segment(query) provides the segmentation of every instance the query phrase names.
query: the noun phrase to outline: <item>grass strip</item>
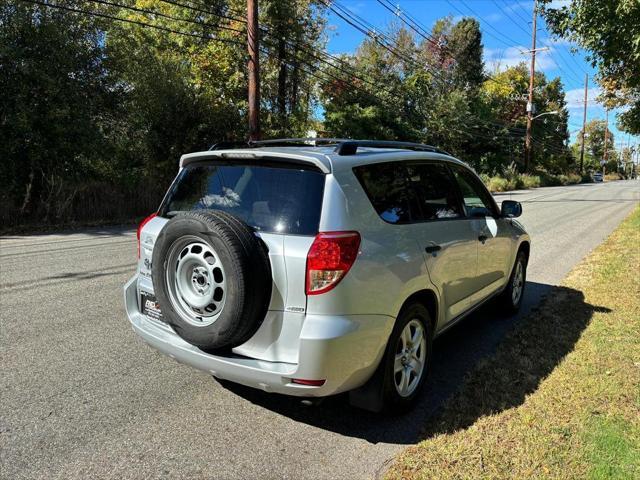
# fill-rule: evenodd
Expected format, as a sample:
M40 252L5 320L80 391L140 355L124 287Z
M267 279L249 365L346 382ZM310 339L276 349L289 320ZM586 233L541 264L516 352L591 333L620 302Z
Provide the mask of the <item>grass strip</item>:
M492 356L481 362L466 378L459 392L448 401L440 415L425 426L424 441L401 452L386 474L387 479L563 478L622 479L640 478L640 207L636 209L608 239L572 270L561 286L555 287L538 308L519 323Z

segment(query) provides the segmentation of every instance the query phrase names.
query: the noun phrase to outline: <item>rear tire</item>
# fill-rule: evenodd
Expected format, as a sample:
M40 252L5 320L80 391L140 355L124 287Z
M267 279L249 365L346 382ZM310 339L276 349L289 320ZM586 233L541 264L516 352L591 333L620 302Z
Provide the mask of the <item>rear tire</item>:
M524 294L526 282L527 256L523 251L519 251L516 259L509 281L504 291L498 296L497 301L499 308L508 314L512 315L518 312L520 308Z
M428 311L421 303L413 303L403 308L397 319L393 330L388 341L384 358L377 374L383 376L382 387L383 411L388 414L396 414L405 412L414 406L431 368L431 357L433 341L433 335L432 322Z

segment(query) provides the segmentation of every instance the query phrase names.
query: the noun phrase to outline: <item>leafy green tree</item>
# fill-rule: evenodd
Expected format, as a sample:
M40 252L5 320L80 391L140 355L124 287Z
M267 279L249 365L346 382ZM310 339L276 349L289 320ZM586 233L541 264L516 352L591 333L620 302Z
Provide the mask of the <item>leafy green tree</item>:
M464 18L451 27L446 46L447 52L455 61L453 69L453 78L455 85L459 88L463 88L477 90L482 84L485 79L484 70L482 37L479 23L476 19L470 18Z
M595 119L587 122L584 131L585 152L584 161L584 167L586 170L593 169L600 170L600 161L604 158L605 144L605 133L608 129L605 120ZM607 166L608 170L616 170L615 166L617 161L615 157L615 151L612 147L615 143L613 134L609 129L608 134L608 154L611 164ZM576 152L580 152L582 141L582 130L579 131L575 145L576 143Z
M0 166L0 201L3 205L2 216L23 216L36 215L46 220L60 217L73 201L79 187L68 187L69 182L77 184L96 175L96 166L92 160L111 151L107 131L115 123L121 89L106 68L104 60L103 32L94 19L72 15L19 1L5 1L0 4L0 110L0 141L3 151Z
M567 3L561 3L560 7L551 0L543 0L543 13L549 27L555 34L573 41L590 52L588 57L594 67L598 68L598 81L604 90L604 97L609 107L622 106L630 107L625 112L619 115L621 129L633 134L640 134L640 3L636 0L601 0L597 1L573 0Z
M533 147L533 158L532 165L534 169L543 169L552 173L564 173L572 167L574 161L566 145L568 138L568 114L562 86L559 78L549 81L542 72L536 72L534 102L537 113L557 111L557 115L546 115L534 120L532 129ZM487 117L497 124L502 123L510 125L503 138L508 137L509 158L519 162L523 157L524 138L526 126L526 103L523 96L528 91L529 79L529 68L522 62L518 65L496 73L483 85L484 101L488 107ZM502 166L510 163L502 161Z

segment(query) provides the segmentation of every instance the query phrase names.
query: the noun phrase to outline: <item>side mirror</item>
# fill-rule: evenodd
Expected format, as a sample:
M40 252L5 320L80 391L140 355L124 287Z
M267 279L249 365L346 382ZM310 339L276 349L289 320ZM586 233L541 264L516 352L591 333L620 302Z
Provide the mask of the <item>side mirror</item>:
M522 212L522 206L520 202L509 200L503 200L501 207L501 216L508 218L515 218L521 216Z

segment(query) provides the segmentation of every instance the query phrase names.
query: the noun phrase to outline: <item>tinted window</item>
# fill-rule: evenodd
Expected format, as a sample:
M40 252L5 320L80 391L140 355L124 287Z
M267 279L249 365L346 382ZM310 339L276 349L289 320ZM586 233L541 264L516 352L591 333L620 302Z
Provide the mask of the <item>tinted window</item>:
M182 170L172 188L162 209L164 214L181 211L212 209L223 210L236 216L258 230L267 232L309 235L316 234L318 230L325 176L318 171L273 166L206 163L188 166Z
M447 166L440 163L426 163L424 164L412 164L408 165L409 180L412 187L416 191L421 213L421 220L433 220L464 217L464 213L458 199L457 187Z
M465 168L453 166L454 175L462 193L465 209L468 216L490 216L494 214L494 205L490 195L481 183L479 179Z
M387 222L395 224L410 223L417 219L417 204L414 192L408 186L406 164L394 162L366 165L354 168L354 172L364 189L374 208L381 218Z

